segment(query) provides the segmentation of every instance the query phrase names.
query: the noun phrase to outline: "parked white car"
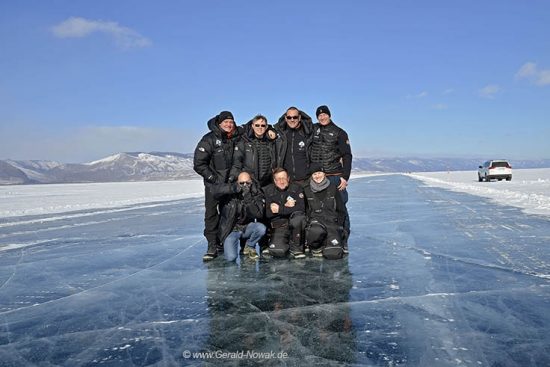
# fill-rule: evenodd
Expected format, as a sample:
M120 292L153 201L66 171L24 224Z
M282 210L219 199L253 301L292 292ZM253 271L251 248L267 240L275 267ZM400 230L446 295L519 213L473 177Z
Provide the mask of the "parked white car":
M512 177L512 167L507 160L490 160L485 162L482 166L479 166L478 171L478 181L480 182L484 180L487 182L493 179L497 179L500 181L505 178L507 181L511 181Z

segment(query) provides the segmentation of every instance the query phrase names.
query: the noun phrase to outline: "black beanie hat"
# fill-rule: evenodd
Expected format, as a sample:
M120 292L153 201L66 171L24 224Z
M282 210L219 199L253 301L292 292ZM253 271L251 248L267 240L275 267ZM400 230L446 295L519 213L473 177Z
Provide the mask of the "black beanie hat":
M311 175L316 172L324 172L323 165L317 162L314 162L310 164L309 170L309 174Z
M316 117L317 117L322 113L326 113L330 118L331 114L329 109L326 105L322 105L318 107L316 111Z
M226 119L230 119L234 120L233 114L231 112L227 111L222 111L218 116L217 123L219 124L225 120Z

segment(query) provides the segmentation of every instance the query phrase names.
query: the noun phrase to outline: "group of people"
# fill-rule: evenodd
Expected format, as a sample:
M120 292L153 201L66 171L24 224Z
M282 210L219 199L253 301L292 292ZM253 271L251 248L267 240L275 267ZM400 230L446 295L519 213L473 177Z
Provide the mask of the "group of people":
M237 127L232 113L224 110L207 122L210 131L199 141L194 154L194 170L203 177L205 186L205 226L204 233L209 247L202 260L209 261L223 253L225 260L234 261L240 254L256 260L260 255L301 259L309 252L314 256L323 256L328 259L338 259L348 252L348 240L350 232L350 224L346 206L348 198L346 190L351 171L352 154L347 133L333 122L329 108L324 105L315 109L318 122L314 124L310 116L295 107L288 108L275 125L269 125L266 116L257 115L244 125Z

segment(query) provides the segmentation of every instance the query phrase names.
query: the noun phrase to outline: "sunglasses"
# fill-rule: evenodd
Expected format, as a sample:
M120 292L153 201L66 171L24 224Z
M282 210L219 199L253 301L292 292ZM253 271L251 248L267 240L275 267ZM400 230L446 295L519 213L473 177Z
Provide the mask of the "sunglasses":
M243 182L238 182L239 185L251 185L251 181L245 181Z
M300 116L296 115L298 116L291 116L287 115L286 118L290 120L298 120Z
M254 127L263 128L264 128L268 125L262 124L254 124Z

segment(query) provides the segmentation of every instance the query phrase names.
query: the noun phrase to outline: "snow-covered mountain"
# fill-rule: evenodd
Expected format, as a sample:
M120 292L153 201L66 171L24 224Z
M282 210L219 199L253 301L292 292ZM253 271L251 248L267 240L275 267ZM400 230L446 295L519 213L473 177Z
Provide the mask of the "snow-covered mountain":
M51 183L103 182L136 181L175 180L198 177L193 170L193 162L192 155L188 154L154 152L148 153L134 152L132 153L119 153L93 162L78 164L67 164L49 161L16 161L10 160L0 161L0 184Z
M95 182L148 181L159 180L177 180L189 178L200 178L193 170L193 154L155 152L146 153L140 152L128 152L115 154L96 161L79 164L68 164L52 161L20 161L10 160L0 161L0 184L60 183ZM482 163L484 159L467 159L453 158L447 159L401 158L370 159L366 158L355 158L353 162L353 171L368 172L418 172L476 170L478 165ZM545 168L550 167L550 160L526 161L511 161L513 168Z
M120 153L92 162L81 164L69 164L57 167L51 170L51 174L55 177L57 182L97 182L130 181L175 180L196 177L196 173L193 170L193 164L192 157L183 154L175 153L138 153Z
M0 161L0 184L5 185L18 184L22 184L31 183L27 175L21 170L16 167L5 161Z
M53 178L48 174L51 170L58 167L63 166L63 164L58 162L52 161L44 161L36 160L20 161L8 160L4 162L19 170L23 172L26 177L26 182L22 183L49 183L54 182Z

